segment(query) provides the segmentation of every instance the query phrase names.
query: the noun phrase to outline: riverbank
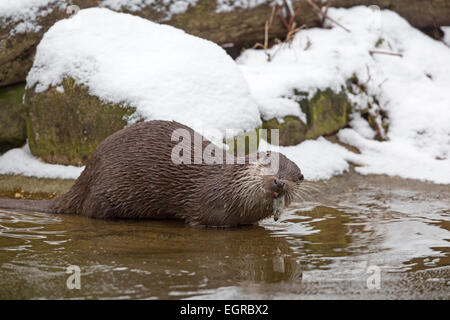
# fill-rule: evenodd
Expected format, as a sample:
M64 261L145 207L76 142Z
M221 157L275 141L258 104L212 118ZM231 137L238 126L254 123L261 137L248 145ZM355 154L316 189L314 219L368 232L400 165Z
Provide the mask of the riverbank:
M41 199L51 199L68 191L74 182L76 180L66 179L53 179L29 177L18 175L0 175L0 198L11 198L40 200Z

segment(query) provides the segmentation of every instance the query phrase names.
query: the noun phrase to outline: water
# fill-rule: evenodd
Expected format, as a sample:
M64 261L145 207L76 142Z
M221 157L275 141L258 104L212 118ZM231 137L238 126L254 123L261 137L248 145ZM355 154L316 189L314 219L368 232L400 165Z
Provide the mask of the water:
M353 174L331 180L321 186L322 192L312 196L312 200L295 204L283 214L278 222L268 219L256 226L224 230L191 228L178 221L103 221L68 215L56 215L0 209L0 299L82 299L103 298L126 299L233 298L250 299L267 298L305 299L328 298L334 299L391 298L429 298L450 299L450 187L379 176L364 177ZM81 268L81 289L68 290L66 282L70 274L65 272L70 264ZM375 279L368 288L367 281L379 274L379 289Z

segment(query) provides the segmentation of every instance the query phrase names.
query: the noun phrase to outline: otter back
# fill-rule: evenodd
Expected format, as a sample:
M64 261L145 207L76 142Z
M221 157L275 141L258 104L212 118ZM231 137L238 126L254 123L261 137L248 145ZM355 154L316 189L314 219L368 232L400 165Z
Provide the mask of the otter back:
M194 221L194 216L206 211L203 199L207 193L221 192L208 187L212 184L226 188L232 177L224 177L217 165L195 164L175 164L171 159L172 148L180 142L171 140L172 134L177 129L187 130L191 136L191 141L184 141L193 149L200 147L200 153L211 142L205 139L199 147L194 144L194 134L200 135L188 127L176 122L160 121L150 121L137 124L121 130L108 137L104 142L99 145L88 162L86 167L69 192L56 199L53 209L54 213L71 213L98 218L131 218L136 219L145 218L162 219L173 218L186 219ZM191 152L191 161L194 162L194 152Z

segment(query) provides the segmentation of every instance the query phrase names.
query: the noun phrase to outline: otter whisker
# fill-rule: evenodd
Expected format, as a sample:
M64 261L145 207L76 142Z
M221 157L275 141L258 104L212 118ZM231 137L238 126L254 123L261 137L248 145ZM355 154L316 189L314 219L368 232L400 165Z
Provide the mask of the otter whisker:
M309 197L313 196L314 195L318 194L317 192L310 190L301 189L297 189L297 193L298 192L308 196Z
M308 197L311 196L307 193L300 190L297 190L298 194L301 195L306 196L304 197Z
M285 195L286 201L285 201L287 204L288 206L292 201L292 200L296 198L295 191L293 190L288 190Z
M298 191L300 190L294 189L293 188L292 193L293 198L303 200L301 201L305 201L305 200L304 196L306 195L300 192Z
M299 194L295 194L295 198L301 200L301 201L305 201L304 197Z
M297 185L295 189L295 192L303 195L309 200L311 199L313 195L318 193L318 191L304 188L303 189L301 185Z
M300 188L312 190L318 192L320 192L320 188L319 188L315 186L306 184L307 185L302 184L298 186Z
M315 195L320 193L320 191L319 190L311 189L303 188L299 187L299 188L296 189L303 192L304 192L310 195Z
M320 190L321 189L324 187L325 187L326 183L324 182L316 182L308 181L304 181L303 180L302 185L318 189Z

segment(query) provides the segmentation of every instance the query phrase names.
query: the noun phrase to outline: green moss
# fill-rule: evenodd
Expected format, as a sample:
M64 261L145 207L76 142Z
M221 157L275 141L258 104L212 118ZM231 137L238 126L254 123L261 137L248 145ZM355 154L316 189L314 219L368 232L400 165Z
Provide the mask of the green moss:
M270 129L279 129L279 139L280 145L295 145L307 139L313 139L319 136L332 134L346 126L349 120L350 105L344 91L338 94L329 89L322 91L318 91L312 99L306 99L307 94L302 92L295 91L294 93L299 99L299 106L306 115L307 119L306 124L297 117L291 116L285 117L282 122L275 119L271 119L263 122L263 128Z
M22 146L26 141L26 125L25 121L26 115L26 109L22 102L22 98L24 93L24 84L15 85L1 88L0 89L0 153L12 148Z
M301 121L298 117L288 116L283 119L283 122L280 122L276 119L271 119L263 122L263 128L268 129L268 138L272 140L270 129L279 129L279 144L284 146L289 145L295 145L304 140L308 129L307 125Z
M384 42L384 39L382 38L380 38L376 41L375 46L377 48L381 47Z
M338 94L333 93L331 89L317 92L315 96L310 100L306 99L301 100L300 103L302 110L307 115L308 130L305 135L306 139L310 139L318 137L318 136L331 134L346 126L349 120L349 114L350 106L344 91Z
M29 109L29 116L27 120L27 130L30 148L33 154L50 163L79 165L84 164L99 144L107 137L127 125L127 120L135 113L136 109L103 102L99 98L89 95L87 88L76 85L73 79L65 79L62 84L65 93L60 92L53 87L41 93L35 93L33 88L27 90L25 102Z
M224 143L228 145L229 149L228 152L234 154L234 156L240 156L247 155L251 153L257 152L259 144L259 141L261 137L261 133L260 129L263 128L258 128L253 130L240 134L235 137L225 140L224 139Z

